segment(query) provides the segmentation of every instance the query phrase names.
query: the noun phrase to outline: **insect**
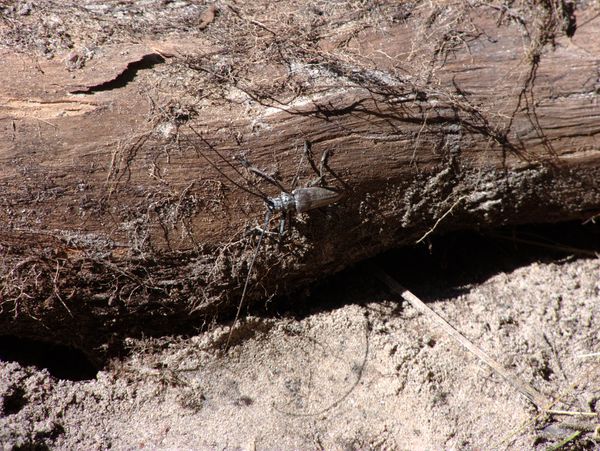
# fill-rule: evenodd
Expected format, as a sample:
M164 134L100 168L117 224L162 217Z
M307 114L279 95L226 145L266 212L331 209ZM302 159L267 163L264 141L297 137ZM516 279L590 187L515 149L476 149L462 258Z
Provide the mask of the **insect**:
M303 158L306 157L311 167L318 177L308 186L288 190L276 179L263 171L251 165L249 161L242 157L237 158L240 164L248 171L262 178L279 189L280 193L276 196L269 196L246 178L237 166L227 159L213 146L204 139L200 133L190 126L195 135L200 138L219 159L232 169L247 183L245 187L223 172L213 160L196 148L197 152L215 169L231 183L242 190L262 199L266 207L264 227L254 229L260 232L258 241L251 259L248 269L234 321L230 330L225 349L229 348L230 339L240 314L246 294L252 270L264 237L268 230L271 219L274 214L280 214L279 235L283 236L287 225L296 213L302 213L328 206L337 203L344 195L342 191L323 186L325 169L347 189L347 186L328 165L329 151L324 151L321 156L319 167L315 164L309 140L304 142L304 149ZM296 185L297 177L292 184Z
M333 173L327 163L329 152L325 151L322 156L319 169L314 162L312 155L310 142L305 141L304 146L304 156L306 156L311 166L319 177L309 186L287 190L279 181L260 170L250 165L248 161L244 159L240 159L242 165L249 171L261 177L281 190L280 195L273 197L262 197L267 207L266 218L265 222L269 222L271 215L279 213L281 216L279 230L279 234L284 235L286 223L295 213L302 213L328 206L337 202L344 196L341 191L326 187L317 185L323 183L324 177L324 168ZM335 175L338 180L340 179Z

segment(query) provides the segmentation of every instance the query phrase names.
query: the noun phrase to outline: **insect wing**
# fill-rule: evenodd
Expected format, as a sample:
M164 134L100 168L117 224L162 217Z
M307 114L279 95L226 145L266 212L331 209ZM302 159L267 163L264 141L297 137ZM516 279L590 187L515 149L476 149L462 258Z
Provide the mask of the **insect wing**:
M295 199L296 211L300 213L330 205L341 199L342 194L331 189L320 187L309 187L296 189L292 193Z

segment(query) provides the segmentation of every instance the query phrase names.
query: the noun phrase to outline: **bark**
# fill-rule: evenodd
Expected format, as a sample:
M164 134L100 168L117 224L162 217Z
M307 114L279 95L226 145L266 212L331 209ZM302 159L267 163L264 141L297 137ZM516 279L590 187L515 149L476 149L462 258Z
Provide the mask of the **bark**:
M78 42L46 41L45 53L18 40L20 23L25 33L38 14L66 20L76 7L28 12L4 11L2 34L9 44L2 49L0 125L4 139L0 143L0 329L3 333L41 337L73 344L98 357L125 335L181 333L235 311L259 235L250 229L261 225L267 207L257 191L273 196L282 191L242 166L244 160L289 187L309 185L316 177L302 151L305 140L311 143L317 166L322 152L330 153L324 184L345 193L340 202L295 216L283 237L266 234L250 277L248 302L284 293L395 246L413 243L431 233L514 224L590 218L600 210L599 89L600 18L594 6L555 2L522 2L514 10L500 3L378 3L367 7L324 10L281 2L276 5L190 7L180 15L133 34L113 16L111 38L100 39L84 27L90 11L79 13ZM277 217L268 228L277 231Z

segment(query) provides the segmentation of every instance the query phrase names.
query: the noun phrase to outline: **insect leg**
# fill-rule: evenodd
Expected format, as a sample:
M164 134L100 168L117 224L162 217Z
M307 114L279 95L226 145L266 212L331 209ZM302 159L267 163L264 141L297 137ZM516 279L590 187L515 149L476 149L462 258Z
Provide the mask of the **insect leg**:
M321 182L324 178L324 170L327 170L333 177L335 179L343 186L345 190L349 190L349 185L340 178L330 167L328 163L329 157L332 155L329 148L322 153L320 161L319 170L319 178Z
M318 175L320 175L319 171L314 160L314 158L312 152L312 145L309 141L305 141L304 144L304 153L308 160L310 165L314 172Z
M321 185L323 180L322 170L321 172L315 163L312 151L312 147L310 141L305 141L304 146L304 153L311 167L315 173L318 177L318 179L310 183L309 186Z
M304 150L301 155L300 159L296 168L296 172L293 179L292 178L291 188L292 190L296 189L299 180L300 174L301 169L304 162L304 158L306 157L306 150ZM304 146L305 149L307 145L310 145L305 139Z
M284 212L282 212L279 226L279 235L282 236L284 235L285 231L286 222L287 218L287 214Z
M242 165L249 171L261 177L280 189L283 192L288 192L288 190L284 188L282 184L273 177L269 175L255 167L251 165L249 161L244 158L239 158Z
M328 165L328 161L330 154L330 149L327 149L322 153L320 161L319 170L319 175L322 180L324 176L324 169L326 169L331 172L331 170Z

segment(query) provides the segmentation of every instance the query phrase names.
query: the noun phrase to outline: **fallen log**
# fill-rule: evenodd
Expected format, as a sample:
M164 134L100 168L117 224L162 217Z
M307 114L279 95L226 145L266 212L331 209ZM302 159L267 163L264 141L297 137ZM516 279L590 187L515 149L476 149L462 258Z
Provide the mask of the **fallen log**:
M268 5L200 7L189 4L163 12L170 27L166 37L156 28L129 35L110 4L105 35L78 27L80 44L45 41L44 58L37 47L17 47L19 32L44 15L65 21L73 11L49 2L46 10L4 11L0 32L15 41L1 49L4 67L0 73L0 161L0 330L4 333L55 340L82 348L97 358L125 335L181 333L236 311L258 238L254 232L268 209L263 196L279 196L282 191L246 167L250 164L288 189L313 183L316 176L303 149L310 142L318 166L320 154L330 154L323 183L345 194L337 203L294 216L284 235L266 233L249 279L248 302L282 294L390 248L426 240L431 233L536 222L588 219L600 211L600 153L596 138L600 132L598 64L600 18L594 6L556 1L531 1L512 9L500 2L380 3L369 8ZM81 27L99 13L83 8L75 17ZM268 229L277 232L276 217Z

